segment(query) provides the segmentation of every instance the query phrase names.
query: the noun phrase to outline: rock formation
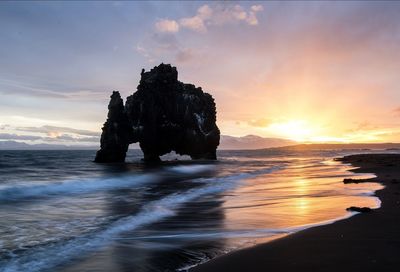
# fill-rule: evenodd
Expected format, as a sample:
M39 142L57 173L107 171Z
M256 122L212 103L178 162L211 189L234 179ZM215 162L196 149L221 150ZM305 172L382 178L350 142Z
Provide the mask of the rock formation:
M102 130L101 141L101 149L97 152L95 160L97 162L124 162L126 154L129 144L133 135L131 126L129 121L126 115L125 110L122 99L119 92L114 91L111 98L108 108L109 111L107 120L103 126Z
M144 154L144 161L160 161L159 156L166 154L173 151L181 155L189 155L193 159L216 159L216 149L219 144L220 132L216 124L216 106L211 95L202 91L200 87L178 81L178 73L176 68L168 64L161 64L147 72L142 70L140 83L135 93L127 98L125 106L118 92L113 92L108 108L109 109L108 118L102 129L101 144L101 149L97 152L95 162L124 162L129 144L138 142Z

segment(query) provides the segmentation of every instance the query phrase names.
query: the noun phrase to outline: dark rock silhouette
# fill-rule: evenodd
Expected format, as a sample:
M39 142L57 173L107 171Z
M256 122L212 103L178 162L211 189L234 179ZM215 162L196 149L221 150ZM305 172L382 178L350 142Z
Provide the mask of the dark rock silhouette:
M133 135L131 126L129 121L126 115L122 99L119 92L114 91L111 98L108 108L109 111L107 120L103 126L102 130L101 141L101 149L97 152L95 160L97 162L123 162L125 158L128 147Z
M118 92L113 92L109 106L108 118L102 129L101 144L101 149L97 152L95 162L124 162L129 144L139 142L144 155L144 161L160 161L159 156L166 154L173 151L181 155L190 155L192 159L216 159L216 149L219 144L220 132L216 124L216 106L211 95L202 91L200 87L178 81L178 73L176 68L168 64L161 64L147 72L142 70L140 83L135 93L127 98L125 106Z
M352 206L346 209L347 211L358 212L363 213L367 213L372 211L372 209L368 207L360 207Z

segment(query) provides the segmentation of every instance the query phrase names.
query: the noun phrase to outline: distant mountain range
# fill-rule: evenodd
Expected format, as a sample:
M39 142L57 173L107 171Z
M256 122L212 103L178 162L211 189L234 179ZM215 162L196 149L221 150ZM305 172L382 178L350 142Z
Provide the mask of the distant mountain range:
M400 143L382 143L360 144L356 143L346 144L299 144L293 141L277 138L265 138L254 135L249 135L242 137L236 137L225 135L221 135L221 141L219 149L229 149L233 150L244 149L252 149L275 148L284 147L291 150L318 150L341 149L351 149L358 150L365 149L400 150ZM30 144L14 141L0 141L0 150L98 150L100 146L93 145L89 146L75 145L47 144ZM139 148L138 144L133 144L129 147L132 149L137 149Z
M28 144L23 142L11 141L0 141L0 150L66 150L71 149L75 150L98 149L98 146L91 146L73 145L51 144Z
M258 149L275 147L279 147L296 144L296 142L284 139L274 138L264 138L259 136L253 135L249 135L241 137L237 137L225 135L221 135L220 145L218 149ZM94 149L99 149L98 145L85 146L79 145L46 144L28 144L23 142L11 141L0 141L0 150L54 150L77 149L85 149L89 150ZM134 144L129 147L133 149L139 148L138 144Z
M316 151L321 150L352 150L356 151L360 150L362 151L375 150L398 151L400 150L400 143L310 143L306 144L298 144L285 147L285 150L303 151L312 150Z
M255 135L249 135L241 137L235 137L227 135L221 135L220 144L218 148L221 149L229 149L233 150L244 149L259 149L292 145L296 144L296 142L290 140L277 138L266 138Z

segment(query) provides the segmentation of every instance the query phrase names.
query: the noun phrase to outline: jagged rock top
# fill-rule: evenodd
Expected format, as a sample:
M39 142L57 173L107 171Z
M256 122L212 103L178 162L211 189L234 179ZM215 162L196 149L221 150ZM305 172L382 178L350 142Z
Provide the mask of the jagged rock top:
M165 64L161 63L160 65L155 67L146 73L144 69L142 69L141 76L140 84L144 83L149 84L157 84L161 85L166 84L173 84L177 82L178 80L178 73L176 67L174 67L169 64Z

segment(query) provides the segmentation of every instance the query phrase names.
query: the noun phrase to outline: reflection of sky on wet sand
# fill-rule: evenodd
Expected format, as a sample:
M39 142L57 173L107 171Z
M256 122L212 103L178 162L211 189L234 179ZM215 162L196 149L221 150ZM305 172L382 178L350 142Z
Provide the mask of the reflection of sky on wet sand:
M247 229L251 228L260 229L269 228L267 229L298 227L304 225L327 221L336 218L341 218L349 214L345 209L351 206L359 206L378 207L378 200L374 197L366 197L371 191L381 189L381 185L375 183L343 184L343 177L355 175L347 171L349 167L335 162L331 162L310 167L309 162L305 160L300 162L295 166L271 174L244 181L246 185L238 188L225 197L225 227L230 230ZM358 179L374 177L367 174L362 175L356 174ZM241 195L240 199L235 198L234 195Z

